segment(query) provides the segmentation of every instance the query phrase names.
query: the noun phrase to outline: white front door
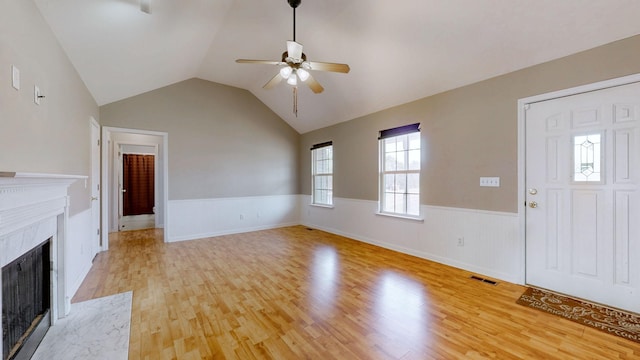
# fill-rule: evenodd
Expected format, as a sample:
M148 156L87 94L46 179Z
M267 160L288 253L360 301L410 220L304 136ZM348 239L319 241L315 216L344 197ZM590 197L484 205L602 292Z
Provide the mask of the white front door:
M530 104L525 112L526 152L526 280L528 284L615 307L640 313L640 146L640 84L636 83Z

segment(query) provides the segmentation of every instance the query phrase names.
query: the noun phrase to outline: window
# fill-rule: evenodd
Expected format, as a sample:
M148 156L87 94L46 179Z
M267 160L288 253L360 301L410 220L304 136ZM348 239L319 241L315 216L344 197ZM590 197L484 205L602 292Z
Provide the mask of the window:
M601 143L602 133L594 133L596 134L578 135L573 137L574 146L574 163L573 182L596 183L601 183L601 163L602 159L601 148Z
M314 145L311 149L312 155L312 204L329 206L333 204L333 150L332 141Z
M419 129L419 123L381 131L379 139L380 155L380 213L414 217L420 216L420 162L421 143Z

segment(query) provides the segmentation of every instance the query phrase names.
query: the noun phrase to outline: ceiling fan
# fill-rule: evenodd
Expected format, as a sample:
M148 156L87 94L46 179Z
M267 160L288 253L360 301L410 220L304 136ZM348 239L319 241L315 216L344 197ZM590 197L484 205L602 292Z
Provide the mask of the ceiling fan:
M140 10L145 13L150 14L151 14L151 0L140 0Z
M322 71L347 73L351 70L347 64L307 61L307 57L303 52L303 45L296 41L296 22L295 13L296 9L300 4L302 0L287 0L289 4L293 9L293 41L287 41L287 50L282 54L281 61L240 59L235 60L239 63L266 64L281 66L280 71L268 82L262 88L269 89L275 86L285 79L289 85L293 86L294 103L293 107L293 111L297 118L297 86L299 82L305 82L314 93L321 93L324 89L316 79L310 74L309 70L316 71Z

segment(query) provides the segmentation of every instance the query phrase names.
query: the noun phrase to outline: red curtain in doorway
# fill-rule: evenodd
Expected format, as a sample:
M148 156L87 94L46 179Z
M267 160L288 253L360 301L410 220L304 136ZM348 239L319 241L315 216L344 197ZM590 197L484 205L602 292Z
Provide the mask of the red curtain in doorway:
M153 214L154 201L154 155L123 154L123 187L126 191L123 194L123 216L133 215Z

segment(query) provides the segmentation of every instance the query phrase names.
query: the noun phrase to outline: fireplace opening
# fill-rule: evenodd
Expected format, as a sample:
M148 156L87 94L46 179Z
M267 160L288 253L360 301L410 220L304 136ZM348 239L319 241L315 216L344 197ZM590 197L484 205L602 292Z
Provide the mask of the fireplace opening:
M50 249L51 239L49 239L2 268L2 329L3 359L11 360L28 359L32 356L50 325L51 288L50 271Z

